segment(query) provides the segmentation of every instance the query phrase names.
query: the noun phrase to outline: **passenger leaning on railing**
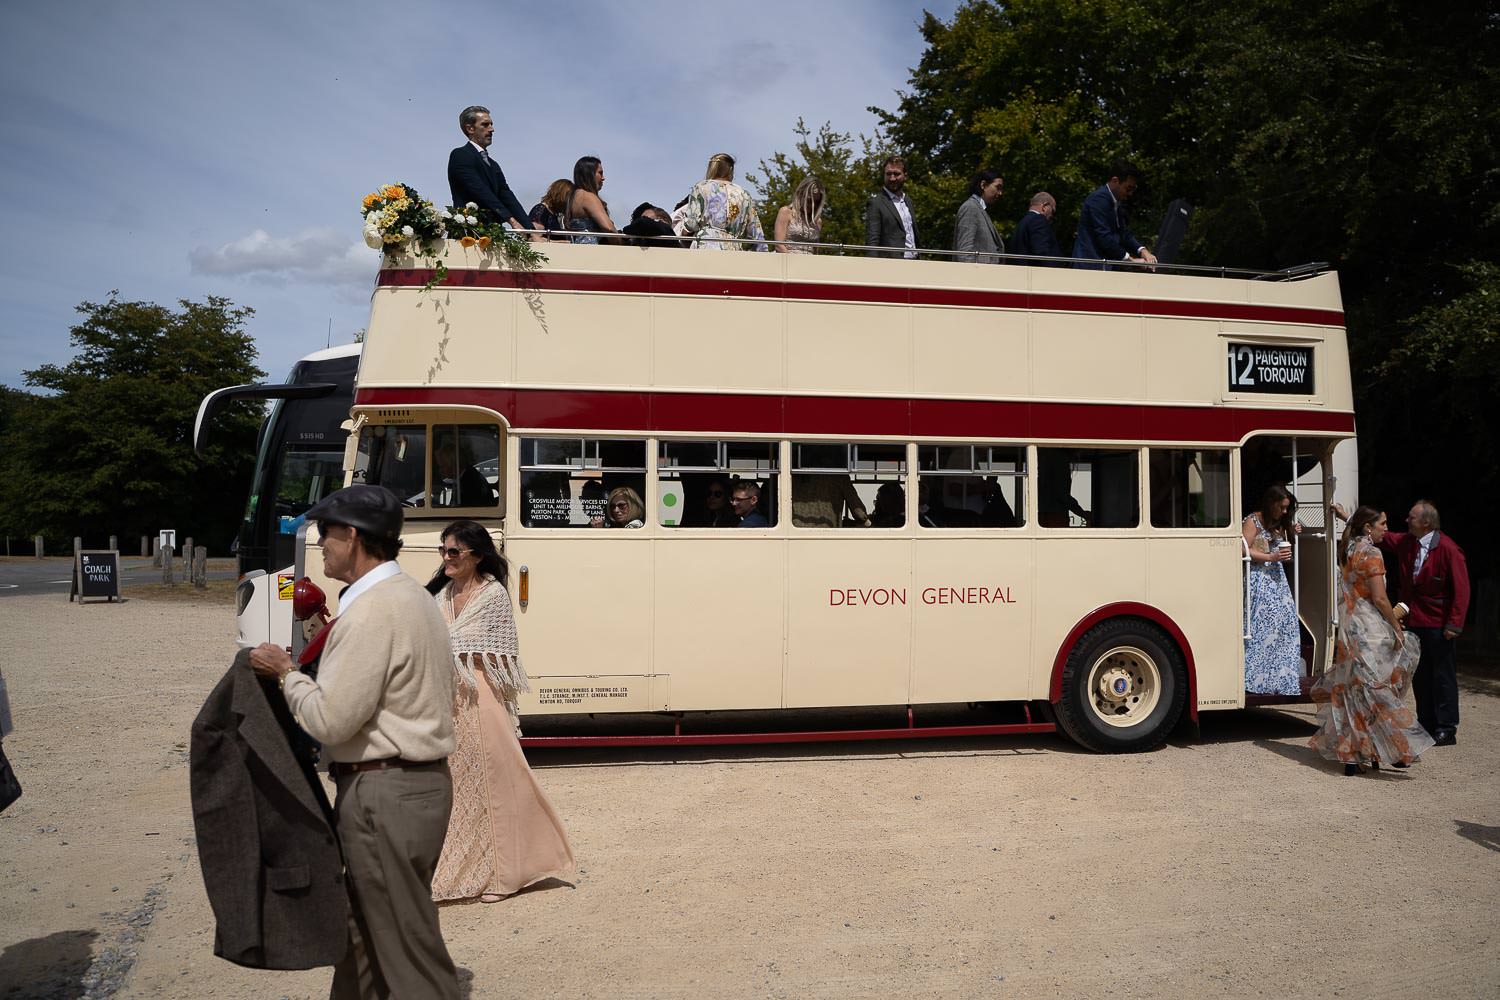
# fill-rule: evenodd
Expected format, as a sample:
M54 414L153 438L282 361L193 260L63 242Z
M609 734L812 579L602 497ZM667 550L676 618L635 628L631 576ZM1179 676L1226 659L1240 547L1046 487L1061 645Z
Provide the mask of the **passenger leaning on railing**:
M529 218L533 224L550 232L555 233L565 228L563 217L566 211L567 202L574 189L572 182L564 178L560 178L551 184L542 198L530 211ZM564 240L567 238L560 235L549 235L550 240Z
M1084 200L1072 256L1079 260L1073 267L1101 269L1104 261L1128 261L1137 263L1156 264L1156 258L1140 239L1127 229L1120 204L1132 199L1143 180L1143 174L1134 164L1120 160L1112 167L1109 179Z
M567 201L564 224L568 230L579 234L572 237L572 242L579 244L599 244L602 237L593 234L612 234L618 232L608 213L608 207L599 194L605 179L602 163L597 157L586 155L576 160L573 179L574 189Z
M794 192L790 204L783 206L778 210L774 225L775 251L786 253L812 253L822 234L822 217L825 201L825 190L817 177L809 176L800 182Z
M747 191L733 182L735 161L729 153L717 153L709 159L704 180L697 183L689 193L683 218L684 235L696 237L695 249L737 250L742 249L767 250L762 227L754 201ZM753 243L735 242L740 240L757 241Z
M889 156L882 165L884 187L870 196L866 209L866 244L870 247L890 247L891 251L867 250L867 256L916 258L917 232L913 211L904 193L904 185L907 178L905 159L899 156Z

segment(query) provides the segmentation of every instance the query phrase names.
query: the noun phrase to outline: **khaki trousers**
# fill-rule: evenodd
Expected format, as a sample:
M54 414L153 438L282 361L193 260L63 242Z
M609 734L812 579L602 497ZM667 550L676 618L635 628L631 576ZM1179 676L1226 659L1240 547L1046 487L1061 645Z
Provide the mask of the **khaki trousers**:
M446 760L424 766L364 772L338 777L335 820L344 855L351 906L350 950L335 968L331 992L334 1000L361 998L440 998L458 1000L459 991L455 967L443 941L437 908L431 897L432 878L443 844L451 806L452 786Z

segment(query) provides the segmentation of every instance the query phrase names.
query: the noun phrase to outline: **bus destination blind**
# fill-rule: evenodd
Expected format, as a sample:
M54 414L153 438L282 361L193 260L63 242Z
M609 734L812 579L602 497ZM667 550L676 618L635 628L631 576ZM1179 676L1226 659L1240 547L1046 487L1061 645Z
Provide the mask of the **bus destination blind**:
M1297 346L1229 343L1228 348L1228 391L1239 393L1255 393L1309 395L1314 394L1313 347Z

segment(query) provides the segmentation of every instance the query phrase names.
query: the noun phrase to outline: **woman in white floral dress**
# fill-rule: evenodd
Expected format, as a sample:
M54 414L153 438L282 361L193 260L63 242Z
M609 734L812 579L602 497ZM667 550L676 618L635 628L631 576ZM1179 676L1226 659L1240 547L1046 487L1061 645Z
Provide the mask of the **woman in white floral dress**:
M733 181L735 161L728 153L719 153L710 158L705 178L693 187L683 208L682 235L695 237L694 249L738 250L743 249L766 250L764 233L751 195Z

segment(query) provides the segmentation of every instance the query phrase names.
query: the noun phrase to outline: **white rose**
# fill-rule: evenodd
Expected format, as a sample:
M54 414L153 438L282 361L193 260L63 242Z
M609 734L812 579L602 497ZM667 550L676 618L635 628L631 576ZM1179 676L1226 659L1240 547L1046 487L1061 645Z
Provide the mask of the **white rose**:
M477 225L478 221L477 217L473 215L467 215L465 221L470 225Z
M409 238L414 236L414 230L410 225L402 227L401 232L403 236Z
M382 235L377 227L372 225L364 227L364 239L367 245L374 249L381 249L383 246L383 239Z
M465 206L466 211L472 211L477 210L478 207L476 203L468 202Z
M450 213L447 209L443 209L440 214L440 218L444 220L448 220L452 218Z

